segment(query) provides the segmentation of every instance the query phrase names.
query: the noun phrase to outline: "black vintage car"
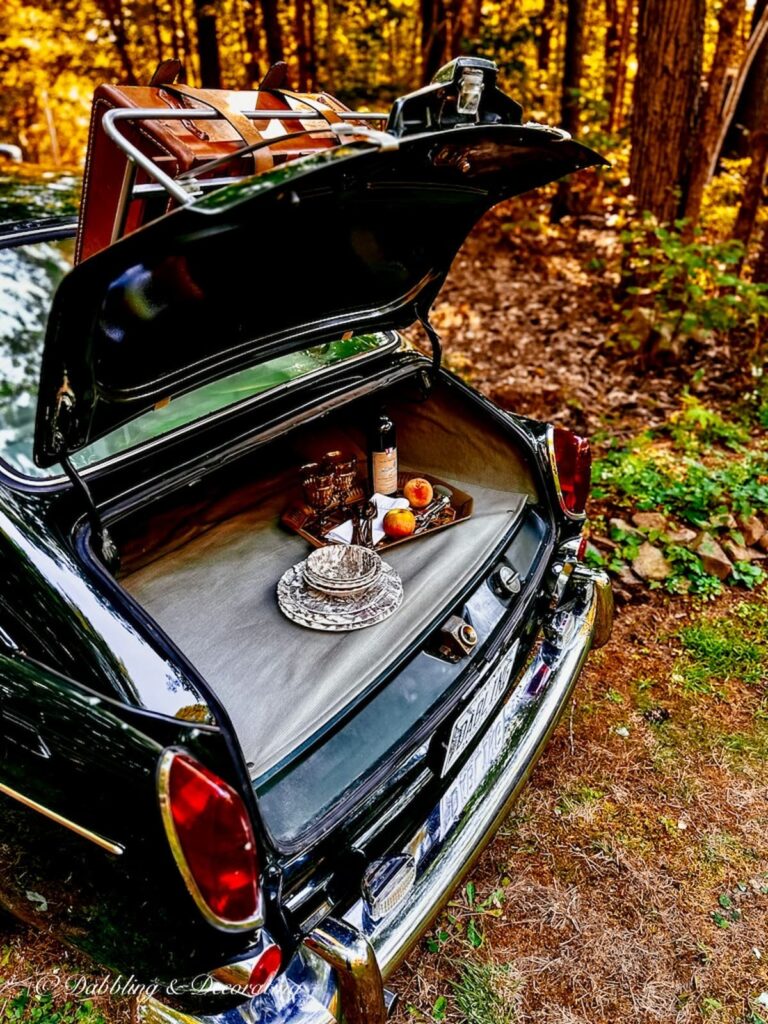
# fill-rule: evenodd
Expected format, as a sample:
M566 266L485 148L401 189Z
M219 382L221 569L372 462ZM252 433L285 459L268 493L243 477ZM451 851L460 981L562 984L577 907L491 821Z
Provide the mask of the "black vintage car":
M21 918L44 924L110 969L159 989L140 1003L145 1021L189 1021L189 1014L267 1021L384 1021L393 1000L384 982L436 914L502 819L558 721L591 646L606 642L613 617L608 581L582 564L589 445L571 432L505 413L440 366L440 346L428 314L456 251L473 225L493 204L601 160L558 130L521 122L511 101L495 105L494 72L485 62L452 65L438 84L396 103L387 130L209 192L118 241L65 274L53 297L43 346L35 319L13 304L22 296L42 303L77 225L68 217L9 222L0 229L5 390L0 471L0 795L0 902ZM397 426L401 467L451 481L474 498L470 519L386 552L404 581L405 602L392 617L368 629L338 634L307 630L281 616L274 595L278 577L307 553L306 541L279 525L301 462L324 449L366 450L366 426L383 402ZM483 98L463 117L445 117L467 66L482 69ZM41 355L37 417L18 378L19 359L34 362ZM405 343L398 331L420 321L432 345L432 359Z

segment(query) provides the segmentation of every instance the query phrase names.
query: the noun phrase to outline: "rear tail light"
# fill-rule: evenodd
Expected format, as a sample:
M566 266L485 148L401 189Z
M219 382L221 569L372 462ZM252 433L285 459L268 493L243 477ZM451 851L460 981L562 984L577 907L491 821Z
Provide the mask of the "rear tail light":
M274 943L267 946L261 954L257 957L249 976L248 989L252 995L259 995L267 990L279 972L282 959L281 949Z
M559 500L563 510L568 516L580 517L584 514L590 486L591 470L591 455L589 441L563 428L551 428L548 436L550 459Z
M168 749L161 758L158 776L159 799L163 822L176 863L195 902L209 923L223 930L233 930L257 927L262 923L262 905L255 839L246 808L241 798L227 783L188 755Z

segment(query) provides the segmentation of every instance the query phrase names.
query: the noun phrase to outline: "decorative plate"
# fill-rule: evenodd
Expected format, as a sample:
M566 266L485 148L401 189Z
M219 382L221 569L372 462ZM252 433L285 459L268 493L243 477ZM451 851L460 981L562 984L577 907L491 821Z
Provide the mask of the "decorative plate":
M308 586L304 578L305 562L300 562L284 573L277 585L277 595L279 608L289 619L307 628L326 631L352 631L374 625L386 619L396 611L403 599L402 581L394 569L383 562L381 576L363 593L350 596L331 596L317 591Z

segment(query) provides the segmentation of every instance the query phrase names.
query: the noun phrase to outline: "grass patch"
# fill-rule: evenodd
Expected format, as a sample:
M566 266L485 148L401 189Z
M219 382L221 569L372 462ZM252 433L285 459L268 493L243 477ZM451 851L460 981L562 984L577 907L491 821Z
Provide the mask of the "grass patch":
M684 653L679 669L684 690L697 693L712 693L714 682L740 681L749 685L768 683L768 607L744 602L737 607L734 618L704 620L683 628L679 634Z
M605 797L605 793L601 790L585 784L580 784L570 788L562 793L557 802L557 811L562 815L569 815L578 810L594 805Z
M509 965L499 965L491 962L477 963L470 961L460 964L460 972L457 980L452 983L454 999L462 1020L468 1024L513 1024L518 1020L517 997L520 986L520 979Z
M51 993L31 993L28 988L23 988L17 996L0 1005L0 1024L104 1024L105 1019L102 1013L95 1009L90 1000L76 1003L71 1002L55 1005Z

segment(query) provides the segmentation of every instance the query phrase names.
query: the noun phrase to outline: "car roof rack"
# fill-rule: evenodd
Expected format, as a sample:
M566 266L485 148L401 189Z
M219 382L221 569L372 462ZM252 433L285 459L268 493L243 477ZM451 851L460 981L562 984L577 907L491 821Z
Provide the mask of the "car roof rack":
M262 145L267 146L279 141L279 137L252 143L174 178L163 170L157 163L126 137L120 129L121 124L128 121L165 120L181 120L192 121L221 119L221 114L214 108L192 108L173 109L165 108L112 108L103 115L102 124L105 133L123 152L129 161L124 177L112 232L112 242L124 235L130 201L166 192L179 205L188 205L205 192L244 180L248 175L200 178L201 174L253 152ZM338 113L339 123L325 123L321 128L292 133L293 138L299 135L335 134L343 145L346 136L354 137L355 141L366 141L380 149L397 149L400 139L387 131L371 128L359 121L388 121L389 113L345 111ZM258 110L240 112L251 120L317 120L303 110ZM140 167L153 181L143 184L136 184L136 172Z

